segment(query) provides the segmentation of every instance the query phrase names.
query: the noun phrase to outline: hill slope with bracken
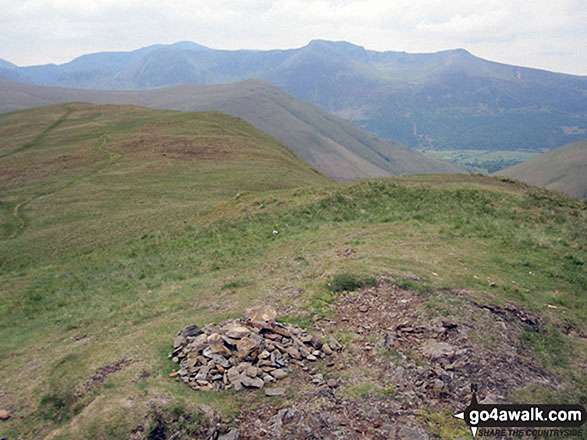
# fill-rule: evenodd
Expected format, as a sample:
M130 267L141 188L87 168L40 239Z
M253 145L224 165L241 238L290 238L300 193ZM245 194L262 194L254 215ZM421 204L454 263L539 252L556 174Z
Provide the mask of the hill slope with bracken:
M587 129L587 78L497 63L482 59L462 49L425 54L413 54L392 51L378 52L345 42L315 40L303 47L287 50L249 51L245 50L231 51L210 49L191 43L152 46L129 52L89 54L62 65L21 67L9 66L0 71L0 76L14 80L44 85L98 89L146 89L185 84L219 84L254 78L261 78L284 90L325 110L352 120L380 136L402 142L412 147L432 149L504 150L553 148L583 138Z
M156 108L194 111L217 110L243 119L288 145L302 158L326 174L338 180L405 174L463 172L464 168L447 162L427 157L398 143L382 139L361 129L348 121L329 114L315 106L298 99L267 83L259 80L252 80L231 84L211 86L183 86L145 91L116 92L112 91L92 91L41 87L0 80L0 112L33 106L63 102L80 101L98 103L119 103L134 104Z
M527 183L559 191L580 199L587 199L587 139L561 147L512 167L501 170L494 174L509 177L523 181Z

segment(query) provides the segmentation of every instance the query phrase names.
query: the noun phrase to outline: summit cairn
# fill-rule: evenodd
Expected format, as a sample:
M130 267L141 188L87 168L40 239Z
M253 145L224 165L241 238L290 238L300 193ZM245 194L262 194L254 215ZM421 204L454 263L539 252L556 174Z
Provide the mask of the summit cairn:
M180 331L174 339L174 348L170 356L175 363L179 364L179 369L169 375L186 383L193 389L201 391L238 390L245 388L262 388L286 377L292 372L291 367L304 366L306 362L313 362L331 355L336 351L342 350L342 346L333 340L325 343L318 337L308 333L297 325L276 322L277 313L271 306L263 305L247 309L244 318L229 320L219 324L208 324L201 329L195 325L191 325Z

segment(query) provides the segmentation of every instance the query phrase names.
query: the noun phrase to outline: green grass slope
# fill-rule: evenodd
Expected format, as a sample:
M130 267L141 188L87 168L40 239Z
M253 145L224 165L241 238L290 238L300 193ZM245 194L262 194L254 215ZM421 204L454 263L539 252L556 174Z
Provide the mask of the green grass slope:
M528 327L513 344L558 378L556 390L534 387L509 390L531 400L574 401L585 392L586 273L585 269L587 211L584 203L553 192L491 177L456 175L413 176L335 183L320 175L277 142L238 119L215 113L188 114L128 107L69 104L6 114L0 117L2 224L0 287L0 384L3 405L13 416L0 424L0 435L10 438L86 439L169 438L205 420L198 408L218 411L232 424L240 411L265 404L262 393L196 393L168 377L174 366L167 358L173 335L187 324L216 322L241 315L247 306L264 302L278 307L284 319L311 326L314 316L330 316L340 300L354 296L331 292L326 285L334 275L349 275L393 278L397 286L411 289L435 320L459 314L462 306L519 304L539 316L544 325L539 333ZM458 324L489 349L498 341L481 319L460 315ZM373 387L344 381L336 391L341 400L362 399ZM280 402L284 407L303 390L293 389ZM166 437L157 437L157 427L169 419ZM354 336L330 329L343 343ZM466 289L469 293L456 297L446 289ZM393 364L399 358L389 355L386 362ZM393 393L383 396L393 402Z
M301 157L324 173L338 180L420 173L447 173L464 172L464 168L447 162L425 156L398 143L382 139L361 129L348 121L332 115L263 81L251 80L230 84L210 86L183 86L147 91L126 92L96 91L52 88L21 84L0 79L0 112L53 103L80 101L102 104L133 104L155 108L194 111L216 110L241 118L288 145Z
M82 253L109 246L131 236L137 237L158 230L162 220L171 228L199 215L219 201L243 192L297 187L306 184L326 183L330 180L299 158L284 145L240 119L218 113L188 113L154 110L130 106L101 106L86 104L64 104L0 115L0 167L3 171L0 177L2 222L0 232L3 238L2 267L22 264L21 256L47 261L57 254L73 250Z
M587 139L561 147L516 165L495 173L497 175L510 177L531 184L562 192L580 199L587 199Z

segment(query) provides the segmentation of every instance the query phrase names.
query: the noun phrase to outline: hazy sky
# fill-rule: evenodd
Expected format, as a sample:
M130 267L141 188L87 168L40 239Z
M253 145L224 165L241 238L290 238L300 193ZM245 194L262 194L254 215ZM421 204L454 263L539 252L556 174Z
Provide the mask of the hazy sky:
M344 40L375 50L383 51L432 52L445 49L464 48L476 55L490 60L587 76L587 0L280 0L176 0L164 2L159 0L0 0L0 57L19 65L62 63L86 53L108 50L130 50L156 43L169 43L187 40L218 49L249 49L292 48L304 46L312 39Z

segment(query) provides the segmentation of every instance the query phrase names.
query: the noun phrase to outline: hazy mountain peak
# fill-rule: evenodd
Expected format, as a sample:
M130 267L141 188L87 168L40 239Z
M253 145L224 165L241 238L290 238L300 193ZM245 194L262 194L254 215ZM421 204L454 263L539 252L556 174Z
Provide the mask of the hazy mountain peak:
M178 49L187 50L197 51L204 50L209 50L211 49L207 47L193 42L187 41L179 41L181 42L177 42L170 45L168 46L173 47Z
M312 39L308 44L308 46L317 46L315 47L324 46L336 47L357 48L364 49L364 47L359 45L354 44L343 40L334 41L330 40L318 39Z
M472 53L463 48L455 48L457 49L453 49L445 51L445 53L448 53L461 56L474 57L475 57Z
M0 58L0 68L16 68L18 67L14 64L10 62Z
M316 40L311 40L309 44L301 49L322 50L333 50L338 52L342 52L350 54L364 53L366 50L364 47L357 45L344 41L331 41L327 40L315 39Z

